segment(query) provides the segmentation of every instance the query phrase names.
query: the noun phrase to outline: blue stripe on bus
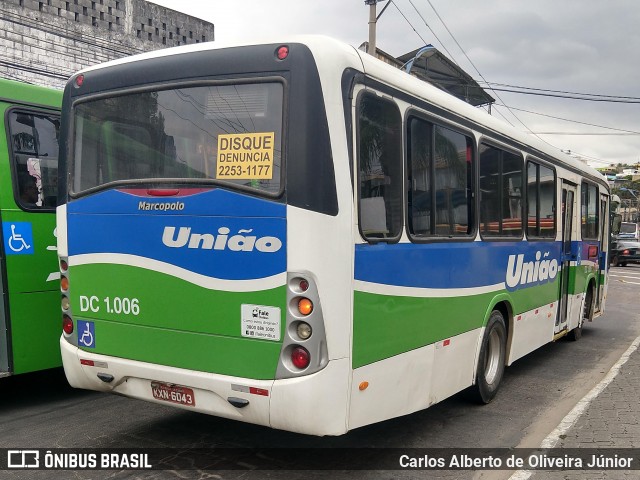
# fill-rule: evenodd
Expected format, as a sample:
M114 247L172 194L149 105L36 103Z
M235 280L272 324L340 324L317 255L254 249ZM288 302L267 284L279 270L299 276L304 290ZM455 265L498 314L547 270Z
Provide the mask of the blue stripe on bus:
M536 252L540 252L540 260L556 260L559 266L561 262L561 242L462 242L418 244L403 243L399 244L380 243L373 245L365 244L356 246L355 261L355 279L360 281L408 287L450 289L479 287L499 284L505 282L510 254L516 256L523 254L523 262L536 262Z
M269 277L286 271L286 207L280 204L228 192L210 191L186 197L143 198L120 192L106 192L74 201L68 205L69 256L104 253L134 255L167 263L210 277L229 280L248 280ZM148 210L139 202L152 202L166 205L164 210ZM184 202L184 206L171 210L171 203Z

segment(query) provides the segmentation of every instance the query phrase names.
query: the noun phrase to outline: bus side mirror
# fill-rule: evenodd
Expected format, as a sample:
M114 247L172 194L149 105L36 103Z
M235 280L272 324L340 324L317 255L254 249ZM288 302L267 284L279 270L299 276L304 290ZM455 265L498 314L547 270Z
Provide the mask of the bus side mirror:
M622 220L622 215L620 214L614 214L612 217L611 234L614 235L618 235L620 232Z

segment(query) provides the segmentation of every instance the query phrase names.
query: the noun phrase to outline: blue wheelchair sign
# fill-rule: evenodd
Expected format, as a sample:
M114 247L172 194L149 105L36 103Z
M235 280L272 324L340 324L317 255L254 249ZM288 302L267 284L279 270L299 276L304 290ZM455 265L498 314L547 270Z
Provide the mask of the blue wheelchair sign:
M3 231L5 251L7 255L33 255L34 253L32 226L30 222L3 222Z
M79 320L77 322L77 327L78 345L89 348L95 348L95 326L94 322Z

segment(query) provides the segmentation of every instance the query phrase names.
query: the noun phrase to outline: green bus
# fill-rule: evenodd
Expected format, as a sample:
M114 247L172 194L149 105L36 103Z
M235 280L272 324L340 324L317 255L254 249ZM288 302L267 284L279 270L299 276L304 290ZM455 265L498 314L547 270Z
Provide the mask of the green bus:
M47 88L0 78L0 104L3 133L0 137L0 213L2 224L2 249L0 258L2 303L0 310L0 377L52 368L61 365L58 341L59 329L60 276L57 265L55 219L57 189L58 138L62 92Z

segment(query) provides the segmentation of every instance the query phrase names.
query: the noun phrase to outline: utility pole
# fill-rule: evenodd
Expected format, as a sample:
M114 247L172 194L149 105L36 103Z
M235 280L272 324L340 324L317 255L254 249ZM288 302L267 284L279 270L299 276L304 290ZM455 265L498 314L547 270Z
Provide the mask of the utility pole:
M389 4L389 2L380 13L380 15L376 15L376 7L378 2L383 0L364 0L365 5L369 5L369 36L367 53L373 56L377 55L376 54L376 26L377 20L382 14Z

